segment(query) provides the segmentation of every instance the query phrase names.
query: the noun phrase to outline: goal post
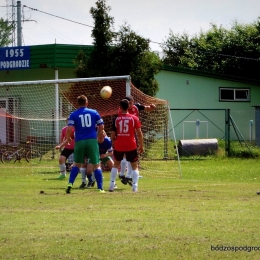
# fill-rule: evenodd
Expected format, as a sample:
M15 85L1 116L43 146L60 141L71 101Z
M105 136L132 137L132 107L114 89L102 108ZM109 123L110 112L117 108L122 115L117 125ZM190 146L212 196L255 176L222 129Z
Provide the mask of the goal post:
M85 78L62 79L14 82L8 82L0 83L0 105L1 109L0 118L0 131L5 134L0 137L2 143L8 146L24 144L28 141L32 142L37 149L41 151L42 155L42 161L57 159L60 153L53 148L59 141L61 129L65 126L66 120L70 113L77 108L77 97L83 94L87 96L88 100L88 107L97 110L103 119L105 124L105 130L108 136L111 136L112 123L117 114L120 101L126 96L132 95L135 102L145 105L156 104L156 109L151 112L144 111L140 111L140 120L141 120L145 146L145 152L140 158L142 162L141 167L146 171L150 173L158 171L163 172L158 165L158 161L175 161L177 157L174 147L176 141L169 134L169 112L168 101L146 95L139 90L132 84L130 75L124 76L113 76L107 77ZM112 95L109 99L105 100L100 97L100 90L107 85L112 88ZM173 167L173 171L179 176L179 169Z
M58 124L59 120L63 117L62 113L60 116L60 107L59 109L60 104L59 95L60 97L59 90L59 84L69 84L85 82L96 82L121 80L125 80L126 83L125 88L125 95L130 95L131 91L131 87L130 82L131 79L129 75L127 76L114 76L108 77L86 78L80 78L66 79L44 80L34 81L12 82L8 82L0 83L0 88L6 88L6 92L8 92L10 87L14 87L22 85L25 86L46 85L50 85L54 84L55 88L55 113L54 111L55 119L55 123L56 121L55 128L55 140L57 144L59 141L59 126ZM51 118L52 121L54 118ZM49 118L44 118L47 119Z

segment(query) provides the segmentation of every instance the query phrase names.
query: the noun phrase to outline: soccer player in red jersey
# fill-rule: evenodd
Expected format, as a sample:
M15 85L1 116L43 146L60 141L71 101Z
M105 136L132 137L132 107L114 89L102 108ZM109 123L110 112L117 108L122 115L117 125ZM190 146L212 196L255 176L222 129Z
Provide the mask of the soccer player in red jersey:
M112 192L114 191L114 185L117 175L119 166L121 161L125 155L127 161L131 162L132 174L132 190L137 193L138 189L138 181L139 177L138 162L138 154L135 133L137 134L139 143L139 153L143 153L143 135L141 129L141 124L139 118L135 116L128 113L129 103L128 99L123 99L120 103L120 113L114 121L111 135L111 139L114 149L114 165L111 170L110 179L110 184L109 191Z
M139 117L139 111L145 111L150 112L157 108L155 104L151 104L146 106L139 103L134 102L134 100L132 96L127 96L123 99L127 99L129 102L128 113L136 116ZM132 181L131 174L132 170L131 168L131 164L124 158L121 162L119 177L120 178L122 183L126 185L127 185L127 182L131 187ZM125 171L127 167L127 173L125 177ZM121 113L119 108L119 114Z
M67 143L62 146L63 149L64 146L64 148L61 153L59 159L60 175L58 178L58 179L62 179L66 177L66 161L71 154L73 154L74 150L74 139L72 139L70 143ZM61 132L60 143L64 143L62 142L65 141L66 137L67 126L66 126L62 128ZM56 149L61 149L61 148L58 144L55 148ZM68 119L65 121L68 122ZM74 135L74 132L73 133Z
M129 104L128 113L136 116L139 117L139 111L145 111L150 112L154 110L155 108L156 110L156 106L155 104L151 104L147 106L143 105L139 103L135 103L133 97L131 96L127 96L123 99L127 99L129 102ZM119 108L118 114L122 113L121 112Z

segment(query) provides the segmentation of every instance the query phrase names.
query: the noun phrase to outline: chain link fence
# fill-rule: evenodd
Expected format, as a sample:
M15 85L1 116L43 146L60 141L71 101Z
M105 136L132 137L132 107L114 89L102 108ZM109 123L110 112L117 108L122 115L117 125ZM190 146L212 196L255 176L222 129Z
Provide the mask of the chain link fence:
M188 157L199 158L207 156L252 157L258 157L260 153L258 135L260 136L260 109L256 108L249 109L251 110L217 109L170 109L171 116L173 123L176 140L176 149L178 148L179 155L183 157Z

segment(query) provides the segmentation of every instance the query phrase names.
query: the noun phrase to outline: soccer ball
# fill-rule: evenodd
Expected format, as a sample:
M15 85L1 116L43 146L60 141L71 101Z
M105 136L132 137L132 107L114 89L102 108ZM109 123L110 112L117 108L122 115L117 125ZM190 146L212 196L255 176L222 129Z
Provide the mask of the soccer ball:
M111 97L110 96L112 95L112 88L109 86L105 86L101 89L100 94L100 95L103 99L107 99Z

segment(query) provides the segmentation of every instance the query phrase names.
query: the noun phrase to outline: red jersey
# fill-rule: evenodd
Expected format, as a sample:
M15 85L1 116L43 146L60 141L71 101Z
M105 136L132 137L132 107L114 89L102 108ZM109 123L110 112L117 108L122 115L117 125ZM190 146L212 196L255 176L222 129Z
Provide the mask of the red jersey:
M129 108L128 111L129 114L139 117L139 108L138 110L137 106L133 105L132 108ZM120 108L118 110L118 115L121 115L122 114Z
M71 135L71 137L72 139L69 144L68 144L63 148L72 149L73 151L75 142L74 139L74 128ZM61 144L66 138L66 136L67 126L66 126L62 128L61 135Z
M126 114L120 114L115 120L113 125L113 129L116 133L116 137L114 145L114 149L117 151L123 151L123 152L135 150L137 147L135 135L135 130L142 127L140 121L138 117L128 113Z

